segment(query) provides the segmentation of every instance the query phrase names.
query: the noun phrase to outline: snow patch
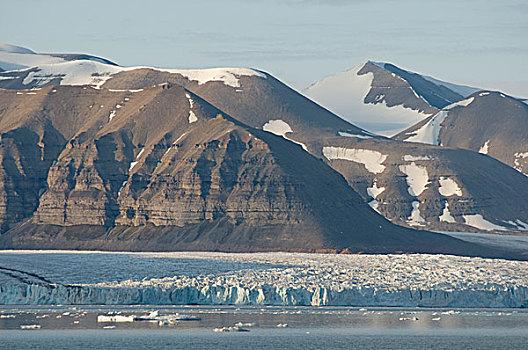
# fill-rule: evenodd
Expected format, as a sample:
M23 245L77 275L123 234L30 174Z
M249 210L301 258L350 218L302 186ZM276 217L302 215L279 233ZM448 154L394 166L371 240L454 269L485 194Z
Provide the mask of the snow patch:
M127 183L127 180L126 180L122 182L122 186L121 184L119 191L118 189L118 198L120 194L122 190L123 190Z
M211 81L218 81L222 82L226 85L235 88L240 87L239 77L244 76L255 76L261 78L267 78L265 74L249 68L223 68L201 69L192 70L170 69L151 68L160 71L165 71L171 73L179 74L192 81L196 81L200 86Z
M378 207L379 207L379 203L376 199L385 189L385 187L379 187L377 186L377 182L378 181L374 180L372 187L367 187L367 194L374 199L368 203L370 207L380 214Z
M411 226L425 226L425 219L422 217L419 209L420 203L419 201L413 201L412 204L412 208L413 208L410 216L408 219L407 223Z
M368 195L374 199L376 199L378 195L379 195L387 188L383 187L379 187L377 186L377 182L378 181L374 180L372 187L367 187L367 191Z
M503 221L505 222L515 227L516 227L517 230L522 231L528 231L528 224L519 219L514 220L516 221Z
M135 167L138 162L136 161L134 161L130 163L129 170L130 171Z
M478 152L479 153L484 154L488 154L489 144L490 140L488 140L483 144L485 145L481 146Z
M472 215L463 215L464 220L466 225L468 225L476 228L480 230L491 231L508 231L508 229L502 226L497 225L485 220L481 214L476 214Z
M269 120L268 122L263 125L263 130L269 132L270 132L276 135L284 137L286 134L292 132L292 130L288 123L287 123L282 120Z
M459 101L451 104L445 107L444 106L444 110L450 110L456 107L466 107L474 101L474 97L470 97L470 98Z
M116 111L114 110L112 110L109 116L109 121L110 123L115 116L116 114Z
M264 124L262 128L263 130L274 134L282 137L290 141L299 145L306 151L307 149L306 145L290 138L285 134L293 132L289 124L280 119L278 120L270 120Z
M186 93L185 95L188 100L190 107L189 115L188 117L188 121L189 123L193 123L197 121L198 119L192 109L193 109L194 102L189 93Z
M426 188L429 183L430 185L428 173L426 167L420 166L413 162L408 165L400 165L399 167L400 171L406 175L406 179L408 186L408 191L411 196L419 196Z
M434 115L430 120L417 130L416 130L407 134L412 136L410 136L405 139L405 141L410 142L415 142L428 144L435 145L441 145L438 139L442 124L448 115L448 111L443 110Z
M439 188L439 193L444 196L447 197L455 195L458 196L462 196L462 192L456 181L451 178L445 177L440 177L439 180L440 187Z
M425 156L420 156L404 155L403 160L406 161L410 162L417 161L426 161L434 159L427 155Z
M514 154L515 157L514 162L514 169L515 169L523 174L528 176L528 174L525 174L523 172L524 170L520 160L522 160L528 157L528 152L518 152Z
M339 131L338 134L339 136L348 137L353 137L357 138L366 139L372 138L373 137L369 135L353 134L347 132L343 132Z
M381 211L380 213L378 206L379 208L379 203L378 201L374 199L375 200L373 200L369 202L368 203L368 204L370 207L381 215Z
M454 217L451 214L448 207L449 205L447 201L446 200L442 215L438 217L441 222L456 223L456 221Z
M343 160L347 160L362 164L363 164L368 171L375 174L382 173L386 167L382 163L387 159L387 155L385 155L377 151L370 150L366 149L349 149L341 147L323 147L323 153L326 158L330 160L338 159Z
M480 95L478 96L482 96L480 97L490 95L490 92L483 92L478 94Z
M173 143L173 145L176 145L186 134L185 132L181 134Z

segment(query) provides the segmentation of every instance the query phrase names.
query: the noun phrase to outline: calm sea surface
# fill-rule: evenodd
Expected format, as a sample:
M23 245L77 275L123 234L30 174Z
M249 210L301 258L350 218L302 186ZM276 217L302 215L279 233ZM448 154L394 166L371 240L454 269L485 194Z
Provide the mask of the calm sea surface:
M78 307L12 307L0 308L0 349L215 349L438 349L528 349L528 310L503 309L499 310L481 309L441 309L290 307L173 307ZM181 321L172 326L160 326L155 322L98 323L97 316L110 314L131 315L143 315L155 310L167 315L174 314L198 316L201 321ZM246 323L258 323L258 327L246 327L250 332L236 332L222 333L214 332L215 328L232 326L239 322ZM40 329L20 329L28 326L40 326ZM287 327L276 327L286 323Z

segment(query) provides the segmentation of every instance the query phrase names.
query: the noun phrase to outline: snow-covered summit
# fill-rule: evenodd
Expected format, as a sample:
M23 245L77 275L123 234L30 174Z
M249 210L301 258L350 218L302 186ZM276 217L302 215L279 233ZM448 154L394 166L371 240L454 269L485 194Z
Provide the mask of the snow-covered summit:
M0 87L14 88L13 86L20 88L38 88L57 81L62 85L88 85L98 88L115 74L126 71L132 71L138 69L150 69L173 74L179 74L191 81L194 81L201 85L211 81L218 81L235 88L240 86L238 77L245 76L255 76L266 79L266 74L256 70L247 68L221 68L199 69L167 69L143 66L131 67L125 67L119 66L103 58L87 55L47 54L39 54L27 49L6 44L0 44L0 71L4 71L0 76ZM20 84L13 84L20 78Z
M395 67L402 71L412 74L416 75L430 82L439 87L444 87L464 97L464 98L474 93L482 90L482 89L474 87L452 83L437 79L433 77L419 73L413 72L399 68L392 63L384 62L371 62L379 67L389 71L393 71Z
M306 96L329 109L344 119L371 131L386 136L390 136L429 116L434 110L414 92L409 85L405 86L405 82L371 62L366 62L348 70L329 77L315 83L303 91ZM395 100L392 96L394 90L401 96Z
M307 96L336 113L344 119L369 130L387 136L391 136L424 119L436 113L439 109L461 100L481 89L449 83L430 77L402 69L390 63L368 61L351 69L326 78L313 84L303 91Z
M2 52L21 53L29 54L33 54L35 53L31 50L30 49L14 45L2 43L0 43L0 51Z

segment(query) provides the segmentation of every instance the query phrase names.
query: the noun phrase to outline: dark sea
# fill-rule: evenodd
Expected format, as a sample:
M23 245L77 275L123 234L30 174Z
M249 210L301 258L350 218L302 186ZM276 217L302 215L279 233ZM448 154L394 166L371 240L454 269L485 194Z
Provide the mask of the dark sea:
M116 307L10 307L0 308L0 349L157 349L331 349L528 349L528 310L518 309L457 309L314 307L166 307L130 306ZM178 322L172 325L161 325L156 322L97 322L97 315L144 315L156 310L162 315L176 314L200 317L200 320ZM215 328L235 326L239 322L251 325L242 327L248 332L215 332Z

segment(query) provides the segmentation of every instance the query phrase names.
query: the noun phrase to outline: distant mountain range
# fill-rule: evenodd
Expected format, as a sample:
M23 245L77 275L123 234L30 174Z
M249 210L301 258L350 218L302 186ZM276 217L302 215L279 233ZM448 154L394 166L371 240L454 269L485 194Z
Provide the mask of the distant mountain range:
M511 232L528 231L528 178L512 168L478 152L403 141L448 108L454 103L462 104L476 89L444 83L398 69L392 65L369 62L337 77L337 82L353 78L350 90L367 94L349 105L364 108L346 116L328 104L325 109L266 73L248 68L226 68L195 70L161 69L150 67L122 67L100 57L82 55L35 54L29 50L6 45L0 46L0 160L0 221L3 233L0 238L1 247L114 249L129 250L213 250L236 251L274 250L348 252L426 252L497 256L506 254L423 230ZM349 122L355 118L370 121L368 113L380 116L376 123L394 122L402 132L393 140L379 135ZM305 93L319 102L332 91L332 78L313 85ZM489 155L499 154L498 141L487 133Z

